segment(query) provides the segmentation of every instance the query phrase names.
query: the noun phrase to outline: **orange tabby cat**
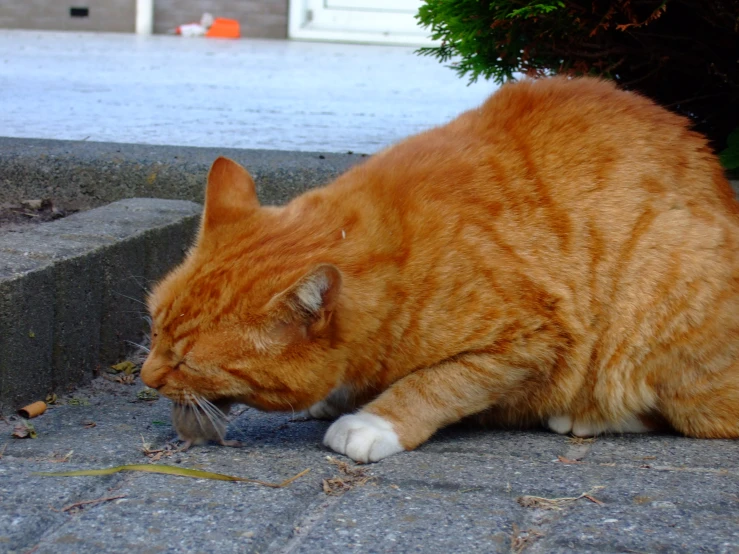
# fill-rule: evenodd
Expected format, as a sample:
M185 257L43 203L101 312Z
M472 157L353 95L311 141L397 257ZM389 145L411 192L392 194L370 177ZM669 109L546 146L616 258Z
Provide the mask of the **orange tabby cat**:
M505 85L483 105L446 125L412 137L372 157L324 188L310 191L282 207L260 207L248 171L228 159L218 158L210 171L200 234L186 261L158 285L148 301L153 320L152 349L141 374L145 383L178 402L194 396L213 401L241 402L266 410L308 409L315 417L334 417L348 411L328 428L324 444L358 461L373 461L422 444L438 429L474 414L507 426L546 424L556 432L584 436L607 432L642 432L657 418L690 437L739 438L739 206L706 139L689 130L687 121L638 96L597 80L555 78Z

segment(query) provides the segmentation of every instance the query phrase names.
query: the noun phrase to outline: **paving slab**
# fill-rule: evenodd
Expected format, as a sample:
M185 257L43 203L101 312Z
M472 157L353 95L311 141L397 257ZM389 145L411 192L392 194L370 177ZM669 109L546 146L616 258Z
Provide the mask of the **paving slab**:
M0 420L0 552L243 552L276 553L410 552L429 553L466 552L739 552L739 475L737 441L700 441L672 435L611 436L584 442L543 431L497 431L458 426L446 429L416 451L398 454L372 465L359 466L324 449L319 442L329 423L306 419L299 414L267 413L237 406L227 436L244 442L242 449L207 445L176 453L168 451L157 462L143 454L142 443L157 451L174 438L168 400L143 401L137 398L143 384L124 385L100 377L59 401L34 421L37 439L11 439L13 420ZM310 472L281 490L254 485L142 473L123 473L99 477L39 477L31 472L111 467L124 463L165 464L278 482L309 468ZM324 493L322 480L343 475L327 456L364 471L369 480L335 496ZM521 505L524 495L560 500L553 510ZM73 503L117 496L121 498L59 511Z

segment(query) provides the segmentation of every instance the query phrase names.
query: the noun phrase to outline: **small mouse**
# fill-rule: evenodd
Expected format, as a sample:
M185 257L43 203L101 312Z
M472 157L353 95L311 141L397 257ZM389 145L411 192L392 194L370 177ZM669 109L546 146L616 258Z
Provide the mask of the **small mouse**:
M220 400L203 404L183 404L174 402L172 408L172 422L180 440L184 441L184 445L179 449L184 452L193 445L202 445L212 441L217 442L223 446L240 447L241 443L235 440L224 440L228 419L227 415L233 403L227 400Z

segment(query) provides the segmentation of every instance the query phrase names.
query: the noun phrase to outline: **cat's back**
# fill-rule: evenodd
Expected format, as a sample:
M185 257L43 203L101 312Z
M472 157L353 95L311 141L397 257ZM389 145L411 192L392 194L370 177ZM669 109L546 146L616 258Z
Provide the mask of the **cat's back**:
M477 121L472 130L484 144L493 135L505 137L502 144L498 140L499 156L515 155L515 150L528 159L530 173L540 169L543 178L557 183L560 191L570 190L576 195L602 186L614 191L622 187L657 195L674 192L684 195L702 197L708 191L708 201L731 191L716 157L704 137L690 129L690 122L636 93L620 90L611 82L588 78L580 79L552 78L524 81L510 87L504 87L481 107ZM732 208L736 205L730 193Z
M448 124L414 136L376 156L367 164L366 173L375 187L402 197L442 198L445 204L470 194L478 198L502 202L505 208L524 209L521 199L530 207L550 200L571 209L595 203L601 205L606 198L626 209L652 199L673 202L675 198L739 215L739 209L731 189L716 158L704 137L690 130L690 122L635 93L619 90L612 83L596 79L547 78L505 85L478 108L465 113Z

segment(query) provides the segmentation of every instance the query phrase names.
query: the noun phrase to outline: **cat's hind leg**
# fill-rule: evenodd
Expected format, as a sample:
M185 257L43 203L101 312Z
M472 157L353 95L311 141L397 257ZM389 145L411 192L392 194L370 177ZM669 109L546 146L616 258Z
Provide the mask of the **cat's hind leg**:
M731 368L719 373L705 374L700 377L685 381L685 385L677 391L671 390L664 391L660 399L661 413L676 430L688 436L698 438L714 438L735 439L739 438L739 360Z

